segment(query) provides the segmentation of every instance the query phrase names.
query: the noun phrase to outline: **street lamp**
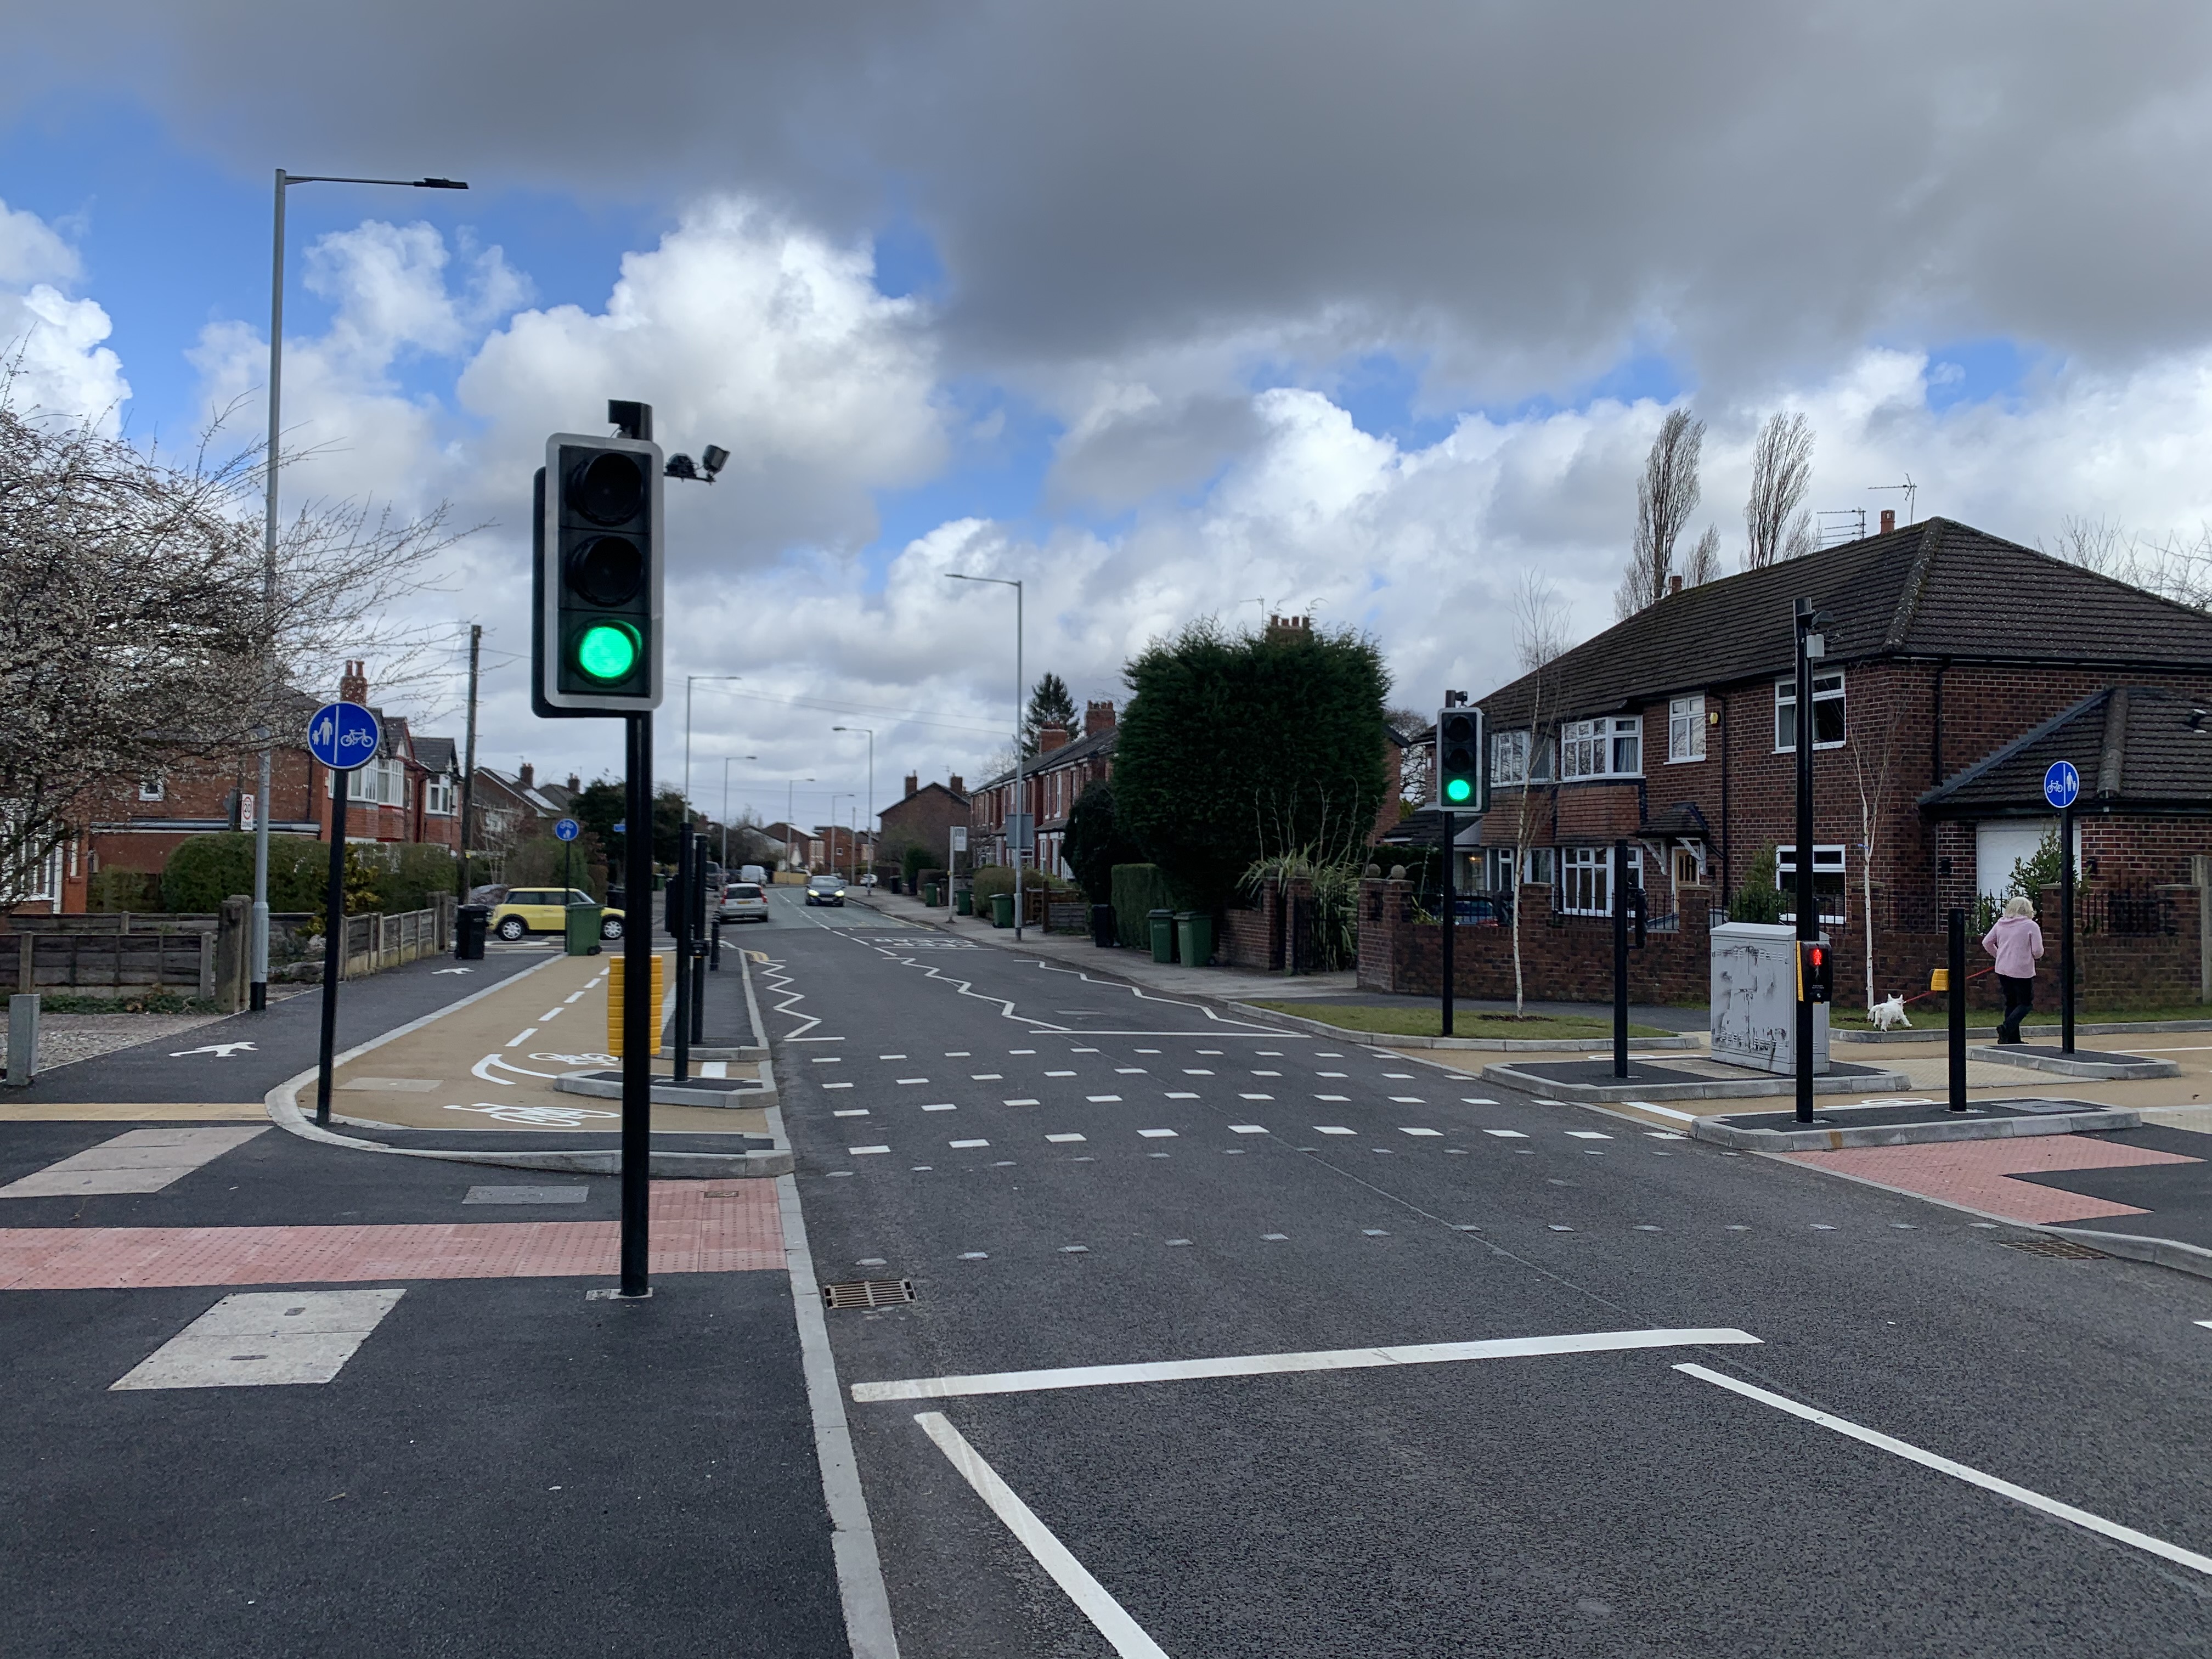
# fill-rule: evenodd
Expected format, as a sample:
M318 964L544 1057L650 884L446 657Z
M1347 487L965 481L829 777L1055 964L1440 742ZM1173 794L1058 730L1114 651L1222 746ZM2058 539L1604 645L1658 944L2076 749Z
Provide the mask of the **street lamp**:
M281 416L281 362L287 189L292 185L324 182L443 190L467 190L466 182L440 177L426 177L410 180L290 174L278 167L274 173L274 216L264 545L264 664L269 683L264 688L272 714L275 702L274 665L279 490L278 460ZM257 1012L266 1008L269 955L268 883L273 732L264 724L258 763L252 917L249 1008ZM333 822L333 836L343 839L345 825Z
M873 853L876 830L872 803L873 738L875 734L874 729L842 726L833 726L833 731L840 732L861 732L868 738L867 815L871 824L869 866L872 869L875 861Z
M732 760L757 761L758 757L756 754L741 757L725 757L721 815L721 863L726 875L728 866L727 843L728 813L729 767Z
M797 781L815 782L815 778L810 777L788 781L786 823L787 830L787 867L795 865L792 838L794 829L795 799L795 785Z
M1034 836L1023 837L1026 804L1024 785L1022 715L1024 680L1023 660L1023 638L1024 583L1018 580L994 578L945 572L949 579L1012 586L1017 600L1015 725L1014 728L1013 830L1012 850L1014 874L1013 907L1016 942L1021 942L1023 921L1022 849L1019 842Z
M744 677L733 675L686 675L686 713L684 733L684 756L683 799L687 813L690 808L689 786L691 758L692 686L700 680L716 681L739 681Z

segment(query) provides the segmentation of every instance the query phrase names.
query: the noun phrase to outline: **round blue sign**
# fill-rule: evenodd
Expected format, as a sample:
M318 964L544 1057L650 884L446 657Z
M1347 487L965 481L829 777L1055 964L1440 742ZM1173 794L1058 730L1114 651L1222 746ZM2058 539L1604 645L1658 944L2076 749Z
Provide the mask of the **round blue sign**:
M557 820L553 827L553 833L559 841L565 842L574 842L580 835L580 826L577 821L569 817L563 817Z
M374 757L380 743L380 731L375 717L368 708L355 703L337 701L319 708L308 723L308 748L315 759L331 769L348 771L358 769Z
M2080 778L2076 768L2071 763L2062 760L2052 763L2047 769L2043 781L2043 791L2045 799L2052 807L2063 810L2072 805L2080 793Z

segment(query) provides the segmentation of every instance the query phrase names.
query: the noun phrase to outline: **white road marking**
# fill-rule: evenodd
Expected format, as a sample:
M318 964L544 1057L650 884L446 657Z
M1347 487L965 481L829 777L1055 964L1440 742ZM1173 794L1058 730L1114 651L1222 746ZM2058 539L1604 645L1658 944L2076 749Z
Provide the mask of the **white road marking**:
M957 1109L957 1105L950 1103L926 1104L922 1109L925 1112L951 1111Z
M1483 1132L1493 1137L1503 1138L1524 1139L1528 1137L1522 1132L1508 1129L1487 1129Z
M842 1064L842 1056L812 1056L811 1063L818 1064Z
M1337 1126L1315 1126L1317 1133L1328 1135L1349 1136L1354 1133L1351 1128Z
M870 1146L848 1148L848 1154L855 1156L887 1154L890 1150L888 1146Z
M465 967L458 967L433 970L434 975L467 975L474 970Z
M1389 1237L1389 1235L1385 1230L1373 1229L1362 1229L1363 1235L1368 1237Z
M1228 1126L1231 1132L1241 1134L1261 1133L1268 1133L1264 1126L1251 1124L1236 1124Z
M1003 1074L998 1073L977 1073L971 1075L971 1080L1003 1080Z
M1406 1073L1385 1073L1382 1076L1386 1079L1395 1080L1411 1080L1414 1074Z
M922 1077L902 1078L894 1080L899 1085L921 1085L927 1083L929 1079Z
M111 1391L329 1382L404 1293L401 1287L337 1291L236 1293L224 1297L111 1386Z
M1169 1129L1142 1129L1138 1132L1142 1138L1177 1138L1177 1132Z
M1078 1243L1060 1247L1060 1253L1075 1254L1079 1253L1089 1253L1088 1246Z
M1348 1073L1325 1071L1317 1073L1316 1075L1323 1078L1341 1079L1348 1077Z
M1069 1133L1048 1133L1045 1138L1048 1143L1056 1144L1079 1143L1087 1140L1084 1134Z
M857 1085L848 1082L830 1082L821 1085L824 1090L849 1089Z
M722 1060L707 1060L699 1063L699 1073L702 1078L714 1079L726 1079L728 1062Z
M1049 1077L1054 1078L1066 1077L1073 1077L1078 1074L1074 1070L1049 1070L1044 1074Z
M1290 1236L1279 1233L1271 1233L1261 1236L1264 1242L1287 1242Z
M1115 1072L1119 1074L1146 1074L1147 1068L1131 1067L1115 1067Z
M1603 1132L1583 1129L1565 1131L1568 1137L1586 1139L1613 1139L1611 1135Z
M564 1005L571 1005L579 1000L586 994L586 991L579 990L563 1000Z
M0 1187L0 1198L156 1193L265 1131L263 1127L164 1128L131 1130Z
M944 1057L951 1058L964 1058L972 1057L971 1051L946 1051Z
M1761 1340L1735 1328L1691 1328L1600 1332L1407 1346L1382 1346L1330 1351L1232 1356L889 1381L852 1385L851 1396L859 1403L975 1396L1149 1382L1346 1370L1689 1346L1759 1344ZM1267 1234L1267 1241L1285 1242L1288 1235Z
M1410 1136L1439 1138L1443 1133L1428 1127L1401 1127L1401 1132Z
M1674 1369L1941 1474L1980 1487L2072 1524L2204 1574L2212 1575L2212 1557L2188 1550L1889 1436L1695 1364L1678 1363Z
M1211 1076L1215 1074L1212 1070L1206 1068L1184 1068L1184 1074L1193 1076Z
M1243 1092L1239 1094L1239 1098L1249 1101L1271 1101L1273 1097L1271 1094L1250 1092Z
M532 1027L525 1030L508 1041L503 1047L511 1048L520 1046L535 1033L538 1028Z
M834 1111L832 1116L839 1118L856 1117L871 1115L867 1109L848 1109Z
M880 1060L902 1060L908 1057L906 1054L899 1053L897 1054L884 1054L878 1055Z
M1250 1075L1256 1077L1279 1077L1284 1074L1279 1071L1276 1070L1255 1069Z
M977 1251L961 1253L958 1259L965 1261L978 1261L988 1259L988 1253Z
M176 1058L187 1057L204 1054L211 1054L218 1059L234 1058L240 1052L258 1052L254 1042L249 1041L214 1043L183 1051L173 1051L168 1057Z
M1322 1094L1314 1097L1316 1101L1333 1103L1346 1103L1349 1102L1350 1097L1340 1095Z
M1200 1097L1198 1093L1187 1091L1169 1091L1164 1097L1170 1099L1197 1099Z
M1394 1103L1425 1103L1422 1097L1389 1097L1390 1101Z
M563 1012L563 1007L557 1006L542 1014L539 1018L541 1024L557 1017Z
M990 1144L988 1139L957 1139L948 1142L950 1147L955 1149L970 1149L988 1147Z
M1006 1106L1032 1106L1040 1103L1036 1098L1024 1098L1006 1099L1001 1103Z
M1462 1097L1463 1103L1486 1106L1493 1106L1498 1103L1495 1099L1480 1097Z
M1119 1095L1109 1094L1105 1095L1089 1095L1085 1097L1087 1102L1097 1103L1121 1102L1121 1098Z
M1696 1114L1652 1103L1633 1102L1622 1102L1622 1105L1634 1108L1677 1121L1690 1122L1694 1121Z
M1671 1131L1642 1131L1646 1138L1670 1140L1683 1140L1689 1138L1678 1132Z
M1012 1055L1034 1055L1037 1051L1033 1048L1018 1048L1007 1051Z

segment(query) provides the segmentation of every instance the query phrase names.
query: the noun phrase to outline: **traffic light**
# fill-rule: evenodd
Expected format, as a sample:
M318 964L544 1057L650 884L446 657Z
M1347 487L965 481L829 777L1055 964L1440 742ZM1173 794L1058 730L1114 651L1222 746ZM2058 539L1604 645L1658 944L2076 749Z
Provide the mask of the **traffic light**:
M663 688L660 626L663 606L662 453L656 444L637 439L557 434L547 440L546 463L537 485L533 626L533 708L548 717L644 714L659 706Z
M1798 947L1800 960L1800 993L1802 1000L1812 1003L1830 1003L1832 999L1833 972L1832 947L1826 941L1800 942Z
M1484 721L1480 710L1464 705L1449 707L1438 711L1436 725L1435 787L1437 803L1442 810L1456 813L1480 814L1489 807L1488 776L1485 757Z

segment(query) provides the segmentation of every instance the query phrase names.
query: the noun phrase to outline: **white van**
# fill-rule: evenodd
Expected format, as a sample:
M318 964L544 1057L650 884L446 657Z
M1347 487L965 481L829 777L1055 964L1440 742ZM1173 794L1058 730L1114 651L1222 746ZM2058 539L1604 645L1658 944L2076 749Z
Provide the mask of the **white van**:
M742 882L764 886L769 883L769 872L762 866L756 865L746 865L740 867L737 879Z

